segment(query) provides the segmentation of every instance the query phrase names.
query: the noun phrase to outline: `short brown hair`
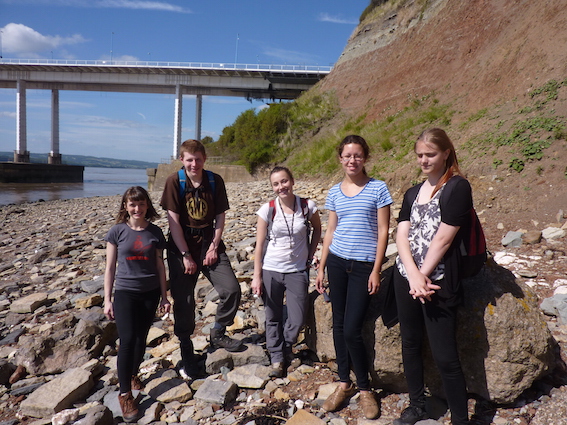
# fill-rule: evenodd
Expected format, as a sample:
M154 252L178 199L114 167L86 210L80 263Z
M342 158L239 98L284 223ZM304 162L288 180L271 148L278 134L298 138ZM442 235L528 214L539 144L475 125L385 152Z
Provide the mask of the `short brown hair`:
M201 141L193 139L188 139L182 143L179 150L179 155L181 159L186 151L188 154L194 154L198 152L202 153L205 158L206 154L205 148Z

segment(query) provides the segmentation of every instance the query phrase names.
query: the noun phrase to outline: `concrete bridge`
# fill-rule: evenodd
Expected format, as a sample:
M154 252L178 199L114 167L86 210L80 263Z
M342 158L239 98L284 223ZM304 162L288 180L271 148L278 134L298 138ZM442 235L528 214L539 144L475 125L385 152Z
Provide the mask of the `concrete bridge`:
M196 95L196 139L201 139L202 96L235 96L253 99L285 100L294 99L311 87L331 71L331 67L318 66L202 63L108 61L84 60L25 60L0 58L0 88L17 88L16 100L17 130L14 162L28 163L30 154L27 148L26 123L26 89L51 89L51 149L49 157L49 164L61 164L61 155L59 149L59 90L66 90L175 94L174 115L174 135L172 157L176 157L181 143L182 95Z

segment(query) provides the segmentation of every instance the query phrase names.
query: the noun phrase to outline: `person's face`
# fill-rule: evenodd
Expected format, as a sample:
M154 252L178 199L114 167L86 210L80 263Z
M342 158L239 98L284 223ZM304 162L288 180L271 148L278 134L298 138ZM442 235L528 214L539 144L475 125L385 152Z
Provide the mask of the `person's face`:
M366 161L366 159L363 148L358 144L352 143L344 146L344 147L340 156L340 160L344 171L346 175L356 175L362 172Z
M293 196L293 186L294 182L290 177L287 172L282 170L274 173L270 175L270 180L274 193L281 198Z
M445 172L446 162L450 152L449 150L441 151L434 143L427 143L424 141L418 141L415 150L418 162L422 170L422 172L428 176L439 177Z
M145 200L135 201L137 200L127 200L125 207L129 216L133 219L137 220L145 218L148 208L147 201Z
M193 153L184 152L180 159L188 175L195 177L200 177L206 160L206 156L201 152L197 152Z

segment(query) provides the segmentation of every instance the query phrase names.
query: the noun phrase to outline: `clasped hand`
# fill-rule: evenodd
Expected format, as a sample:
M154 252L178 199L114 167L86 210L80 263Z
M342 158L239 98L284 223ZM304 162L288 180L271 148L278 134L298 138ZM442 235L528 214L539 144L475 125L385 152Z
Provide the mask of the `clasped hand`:
M419 299L421 303L425 304L425 301L431 301L431 297L435 292L437 290L441 289L441 287L432 283L431 279L427 276L420 272L412 276L408 276L410 288L409 294L415 299Z

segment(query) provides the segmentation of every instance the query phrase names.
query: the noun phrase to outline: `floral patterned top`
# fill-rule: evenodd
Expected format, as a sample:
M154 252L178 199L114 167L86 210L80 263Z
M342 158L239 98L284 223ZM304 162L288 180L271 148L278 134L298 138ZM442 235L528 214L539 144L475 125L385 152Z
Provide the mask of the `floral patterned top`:
M418 195L411 206L410 223L411 223L408 237L411 252L416 265L419 269L423 263L428 251L430 245L441 223L440 197L445 185L426 203L420 205L417 200L419 196ZM445 265L442 259L429 277L433 282L444 278ZM400 273L404 278L408 278L406 270L399 256L396 258L396 264Z

